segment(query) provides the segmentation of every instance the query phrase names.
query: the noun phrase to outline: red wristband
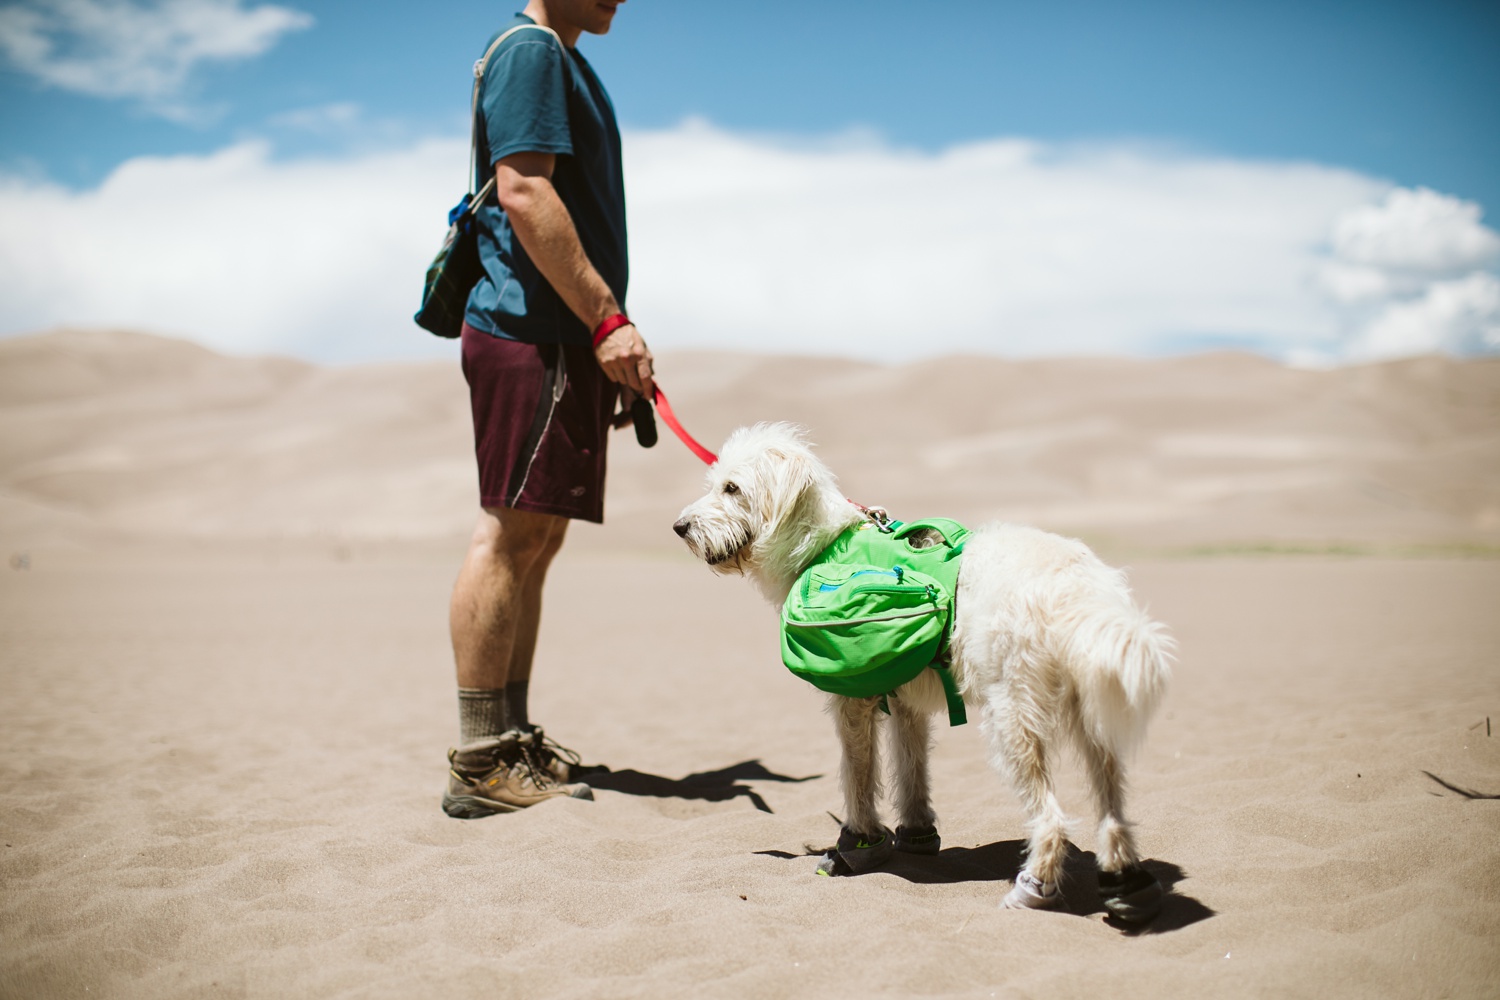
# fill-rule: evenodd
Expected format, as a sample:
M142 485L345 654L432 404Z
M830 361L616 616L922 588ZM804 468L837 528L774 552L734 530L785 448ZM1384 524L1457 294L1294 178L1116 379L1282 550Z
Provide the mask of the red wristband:
M616 330L623 326L631 325L631 320L623 313L616 313L603 320L594 331L592 336L593 345L596 349L601 342Z

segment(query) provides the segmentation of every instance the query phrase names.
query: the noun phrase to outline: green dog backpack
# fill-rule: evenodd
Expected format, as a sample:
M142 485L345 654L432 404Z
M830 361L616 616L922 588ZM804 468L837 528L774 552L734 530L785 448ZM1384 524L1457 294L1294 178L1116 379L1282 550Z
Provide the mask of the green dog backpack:
M964 724L967 717L946 659L961 555L968 530L948 518L880 525L868 522L849 529L814 559L798 578L783 604L781 638L783 663L792 673L826 692L858 698L885 697L929 668L936 670L944 686L952 726ZM943 542L929 547L913 546L913 538L926 529L938 533Z

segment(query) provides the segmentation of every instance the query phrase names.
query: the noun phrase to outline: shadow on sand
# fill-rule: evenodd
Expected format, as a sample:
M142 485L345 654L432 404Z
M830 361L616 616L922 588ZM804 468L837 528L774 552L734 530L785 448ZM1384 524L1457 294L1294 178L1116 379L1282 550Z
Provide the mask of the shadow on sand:
M981 881L1012 881L1023 865L1025 840L1006 840L972 848L947 847L934 857L895 853L891 860L871 874L890 874L919 884L944 884ZM1216 912L1192 897L1173 890L1187 876L1177 864L1150 858L1141 863L1167 890L1160 913L1146 925L1125 924L1106 917L1107 923L1130 934L1156 934L1180 929L1214 916ZM1104 912L1099 898L1095 854L1070 847L1062 887L1064 902L1061 911L1086 918ZM803 855L771 850L754 853L783 859L819 857L833 847L817 848L807 844Z
M788 783L798 783L816 779L823 775L792 777L771 772L757 759L752 759L719 770L694 773L678 780L630 769L588 774L584 780L593 788L641 796L719 802L745 796L760 812L772 813L771 809L760 795L742 781L772 781Z

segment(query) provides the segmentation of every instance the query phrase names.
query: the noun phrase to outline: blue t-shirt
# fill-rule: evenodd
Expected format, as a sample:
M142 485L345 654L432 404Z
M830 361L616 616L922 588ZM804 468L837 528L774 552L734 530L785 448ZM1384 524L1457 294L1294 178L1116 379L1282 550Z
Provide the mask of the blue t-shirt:
M575 224L584 252L624 309L628 274L625 209L620 137L610 99L593 70L576 49L566 50L551 33L526 28L509 36L490 59L481 85L480 160L492 174L494 163L517 151L557 154L552 183ZM476 213L479 254L485 272L468 299L465 318L472 327L501 337L535 343L590 344L591 331L565 304L529 258L493 193ZM534 22L523 14L505 28Z

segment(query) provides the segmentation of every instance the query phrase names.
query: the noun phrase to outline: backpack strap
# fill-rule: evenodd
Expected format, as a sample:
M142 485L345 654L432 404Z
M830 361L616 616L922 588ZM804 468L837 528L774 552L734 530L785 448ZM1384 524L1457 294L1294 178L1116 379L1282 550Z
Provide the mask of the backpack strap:
M517 32L526 29L539 30L551 35L566 51L566 47L553 29L543 25L532 23L516 25L499 35L488 47L481 59L475 62L473 69L474 77L471 100L471 176L470 189L473 194L468 204L478 207L488 195L495 182L492 172L481 187L479 182L480 172L478 147L480 124L480 98L484 74L492 57L497 51L502 42Z
M942 685L949 717L950 727L965 725L967 721L966 708L953 677L950 664L943 660L938 660L929 665L937 674ZM879 709L889 716L890 712L888 701L890 694L880 696L878 704Z
M946 659L930 664L931 668L937 673L943 688L951 727L964 725L967 721L966 709L952 673L951 664Z
M967 724L966 709L952 672L948 654L952 626L957 613L957 592L955 586L947 627L941 643L939 657L930 666L937 674L942 684L951 727ZM958 522L947 518L929 518L916 521L901 523L894 532L894 538L901 539L917 531L929 529L938 531L952 552L951 558L956 558L961 554L970 531Z

